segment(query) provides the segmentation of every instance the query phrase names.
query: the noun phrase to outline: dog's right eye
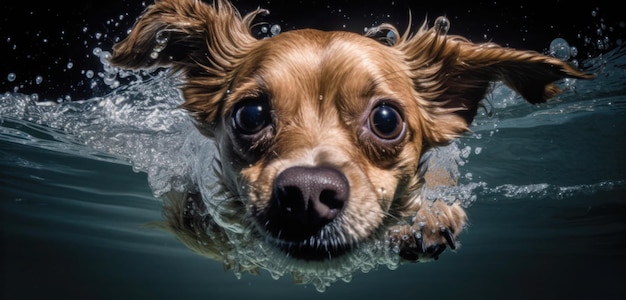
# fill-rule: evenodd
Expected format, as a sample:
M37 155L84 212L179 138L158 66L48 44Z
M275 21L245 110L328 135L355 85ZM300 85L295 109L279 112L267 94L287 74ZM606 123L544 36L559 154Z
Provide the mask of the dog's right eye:
M236 130L243 134L249 135L254 134L260 131L271 123L271 116L268 101L264 97L260 98L248 99L241 102L235 108L233 118L233 125Z
M371 112L369 118L369 124L370 130L380 138L386 140L393 140L401 136L404 131L404 124L402 116L393 106L382 103L374 108Z

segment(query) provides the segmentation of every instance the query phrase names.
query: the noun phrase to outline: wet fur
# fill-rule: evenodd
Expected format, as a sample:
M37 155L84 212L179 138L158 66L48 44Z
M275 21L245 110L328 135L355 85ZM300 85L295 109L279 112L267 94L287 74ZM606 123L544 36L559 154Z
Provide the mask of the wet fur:
M340 217L326 234L336 235L333 242L355 247L366 241L386 238L399 247L402 258L409 261L418 261L438 256L446 245L455 248L458 235L465 226L467 217L461 205L421 199L420 191L423 185L454 184L454 180L444 174L430 174L419 166L422 156L430 148L446 144L466 132L493 81L502 81L531 103L542 103L561 92L554 82L563 78L592 78L560 60L534 52L509 49L491 43L475 44L462 37L443 34L425 24L415 32L401 35L391 25L381 25L364 36L343 31L327 32L310 29L289 31L267 39L256 40L249 32L254 18L265 11L257 10L242 17L231 4L223 0L217 0L211 5L195 0L156 0L137 21L129 36L115 46L110 62L116 66L129 69L171 68L172 74L182 78L183 108L189 111L203 135L215 140L220 155L216 173L221 181L221 194L226 200L214 205L209 195L169 193L165 213L167 222L159 225L172 232L193 250L207 257L232 264L225 252L231 251L227 225L239 223L258 232L258 236L279 244L276 237L267 237L263 227L255 218L262 218L272 194L272 184L279 173L292 166L328 166L338 170L347 177L350 184L350 198ZM267 96L271 104L272 124L252 141L242 141L231 128L232 110L241 100ZM370 110L381 101L387 101L400 111L406 128L401 137L393 141L381 141L365 126ZM392 42L375 39L379 31L394 31L398 41ZM166 38L168 42L160 44L156 41Z

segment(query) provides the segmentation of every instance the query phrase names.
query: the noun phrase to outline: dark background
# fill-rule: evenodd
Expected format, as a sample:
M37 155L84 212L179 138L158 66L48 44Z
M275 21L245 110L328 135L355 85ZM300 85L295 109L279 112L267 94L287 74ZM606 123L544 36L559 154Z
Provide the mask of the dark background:
M261 20L282 26L283 31L299 28L310 27L326 30L343 30L363 32L365 28L385 22L394 24L402 31L406 28L411 10L414 28L420 26L427 17L431 24L437 16L446 15L451 21L450 34L462 35L475 42L493 41L501 45L547 53L551 41L560 36L579 49L576 59L583 60L590 56L596 56L620 44L624 37L626 17L615 1L588 1L576 4L570 1L547 0L529 3L522 1L469 1L458 3L447 1L424 1L392 0L371 2L343 0L339 1L319 0L285 1L263 0L234 0L235 5L244 13L258 7L268 8L272 13ZM86 80L85 73L89 69L96 73L102 71L102 65L92 52L97 47L109 52L114 43L125 36L127 31L150 1L99 1L87 0L71 4L54 1L39 3L4 1L0 6L0 53L4 60L0 67L0 93L8 91L28 94L37 93L40 99L51 100L65 98L73 100L84 99L104 94L109 90L105 85L90 86L90 81ZM16 74L13 81L7 80L10 73ZM40 83L35 82L37 75L44 80Z

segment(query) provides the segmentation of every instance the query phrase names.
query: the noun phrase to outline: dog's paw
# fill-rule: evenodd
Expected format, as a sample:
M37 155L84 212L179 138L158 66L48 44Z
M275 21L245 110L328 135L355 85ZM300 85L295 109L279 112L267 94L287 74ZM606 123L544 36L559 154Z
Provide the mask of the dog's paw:
M415 262L421 262L436 259L448 246L452 249L456 249L458 245L456 240L458 235L462 230L466 222L466 215L462 207L457 204L448 205L443 201L437 200L421 207L417 212L414 219L411 224L394 226L389 230L388 234L392 247L404 261Z

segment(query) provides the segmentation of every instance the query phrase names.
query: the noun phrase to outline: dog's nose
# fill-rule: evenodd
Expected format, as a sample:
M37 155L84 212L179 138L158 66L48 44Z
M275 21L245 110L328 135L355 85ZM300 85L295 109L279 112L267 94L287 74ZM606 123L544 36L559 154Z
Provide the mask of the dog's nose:
M281 224L279 229L282 233L299 232L299 234L287 234L292 236L286 238L303 238L332 221L340 212L348 200L349 196L349 184L345 176L336 169L327 167L307 167L300 166L288 168L278 175L274 182L272 209L278 220L274 220Z

